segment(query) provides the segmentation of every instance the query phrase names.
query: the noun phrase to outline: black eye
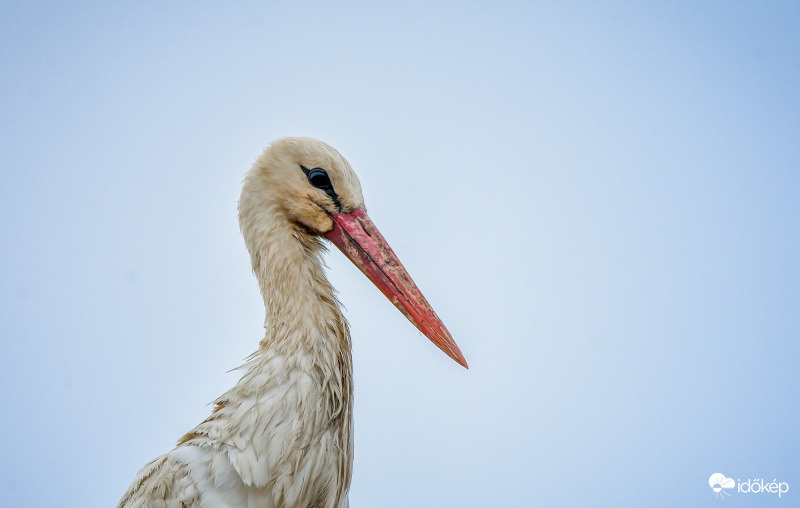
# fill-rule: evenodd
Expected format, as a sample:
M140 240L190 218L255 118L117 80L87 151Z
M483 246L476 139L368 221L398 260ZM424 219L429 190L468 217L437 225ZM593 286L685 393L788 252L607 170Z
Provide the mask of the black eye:
M335 205L340 211L343 209L339 199L325 170L319 168L315 168L310 170L301 165L301 169L307 177L309 183L315 187L324 191L333 201Z
M310 183L315 187L324 190L326 190L333 187L327 174L324 170L317 168L307 171L307 177Z

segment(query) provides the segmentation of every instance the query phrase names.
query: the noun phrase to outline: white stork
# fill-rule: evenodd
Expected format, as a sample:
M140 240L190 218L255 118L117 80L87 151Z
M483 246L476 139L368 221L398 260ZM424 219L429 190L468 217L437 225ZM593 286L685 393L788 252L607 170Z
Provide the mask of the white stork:
M160 507L347 508L353 457L352 422L352 361L349 329L334 291L326 277L321 258L324 237L334 243L422 333L458 363L467 368L465 357L366 213L359 181L347 161L331 146L312 138L288 137L273 141L246 175L239 203L239 222L266 308L265 335L256 351L242 368L246 371L237 384L217 399L211 415L180 439L175 449L143 466L119 503L118 508Z

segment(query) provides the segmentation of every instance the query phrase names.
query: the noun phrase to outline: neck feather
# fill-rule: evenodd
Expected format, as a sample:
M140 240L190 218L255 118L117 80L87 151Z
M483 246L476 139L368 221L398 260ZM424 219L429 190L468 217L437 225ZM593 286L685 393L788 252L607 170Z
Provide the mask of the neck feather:
M247 484L259 487L274 485L275 496L298 501L288 505L338 506L339 500L346 499L352 468L352 362L349 330L332 287L327 280L320 255L324 249L317 238L261 206L262 217L240 215L240 222L265 305L265 334L258 349L243 367L246 371L237 385L216 400L216 408L210 417L182 439L180 443L207 444L215 447L224 446L233 466ZM332 503L311 499L301 502L296 487L310 480L304 476L309 469L322 468L326 473L317 479L317 489L302 489L302 492L319 492L332 499Z
M212 415L181 439L179 445L203 446L222 452L245 485L271 491L275 506L339 506L346 497L352 470L352 362L349 330L332 287L327 280L320 255L324 249L318 237L287 220L278 204L270 205L253 192L243 192L240 207L240 224L265 305L265 334L258 349L242 368L245 372L237 384L217 399Z
M328 363L334 359L327 356L350 355L350 339L348 326L333 288L327 280L321 256L324 249L318 237L310 234L301 226L288 222L276 212L249 222L259 226L247 227L243 222L243 231L265 307L265 324L266 334L260 345L260 349L272 349L282 354L291 354L293 349L299 349L306 353L319 349L319 360Z

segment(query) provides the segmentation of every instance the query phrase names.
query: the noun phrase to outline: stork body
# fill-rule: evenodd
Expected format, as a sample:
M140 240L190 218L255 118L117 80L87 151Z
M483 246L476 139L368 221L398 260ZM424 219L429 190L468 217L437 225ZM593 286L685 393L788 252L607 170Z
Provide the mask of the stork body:
M320 255L323 249L322 236L328 237L391 299L396 306L446 353L467 366L451 337L415 287L404 271L396 258L364 212L360 184L346 160L330 146L309 138L281 138L267 148L246 176L239 205L240 224L266 308L265 335L257 350L243 367L245 373L236 385L216 400L212 414L180 439L176 448L143 467L119 503L119 508L160 507L245 507L284 508L303 507L346 508L353 461L352 416L352 367L349 329L334 291L327 280Z

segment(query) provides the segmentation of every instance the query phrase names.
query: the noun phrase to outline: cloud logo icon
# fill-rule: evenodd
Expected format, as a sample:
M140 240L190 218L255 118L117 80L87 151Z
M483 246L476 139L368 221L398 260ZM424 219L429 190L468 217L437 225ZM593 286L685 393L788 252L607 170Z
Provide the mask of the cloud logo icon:
M709 485L714 492L715 496L720 497L724 495L731 495L722 489L731 489L735 487L735 481L731 478L727 478L724 474L718 473L713 473L709 478Z

